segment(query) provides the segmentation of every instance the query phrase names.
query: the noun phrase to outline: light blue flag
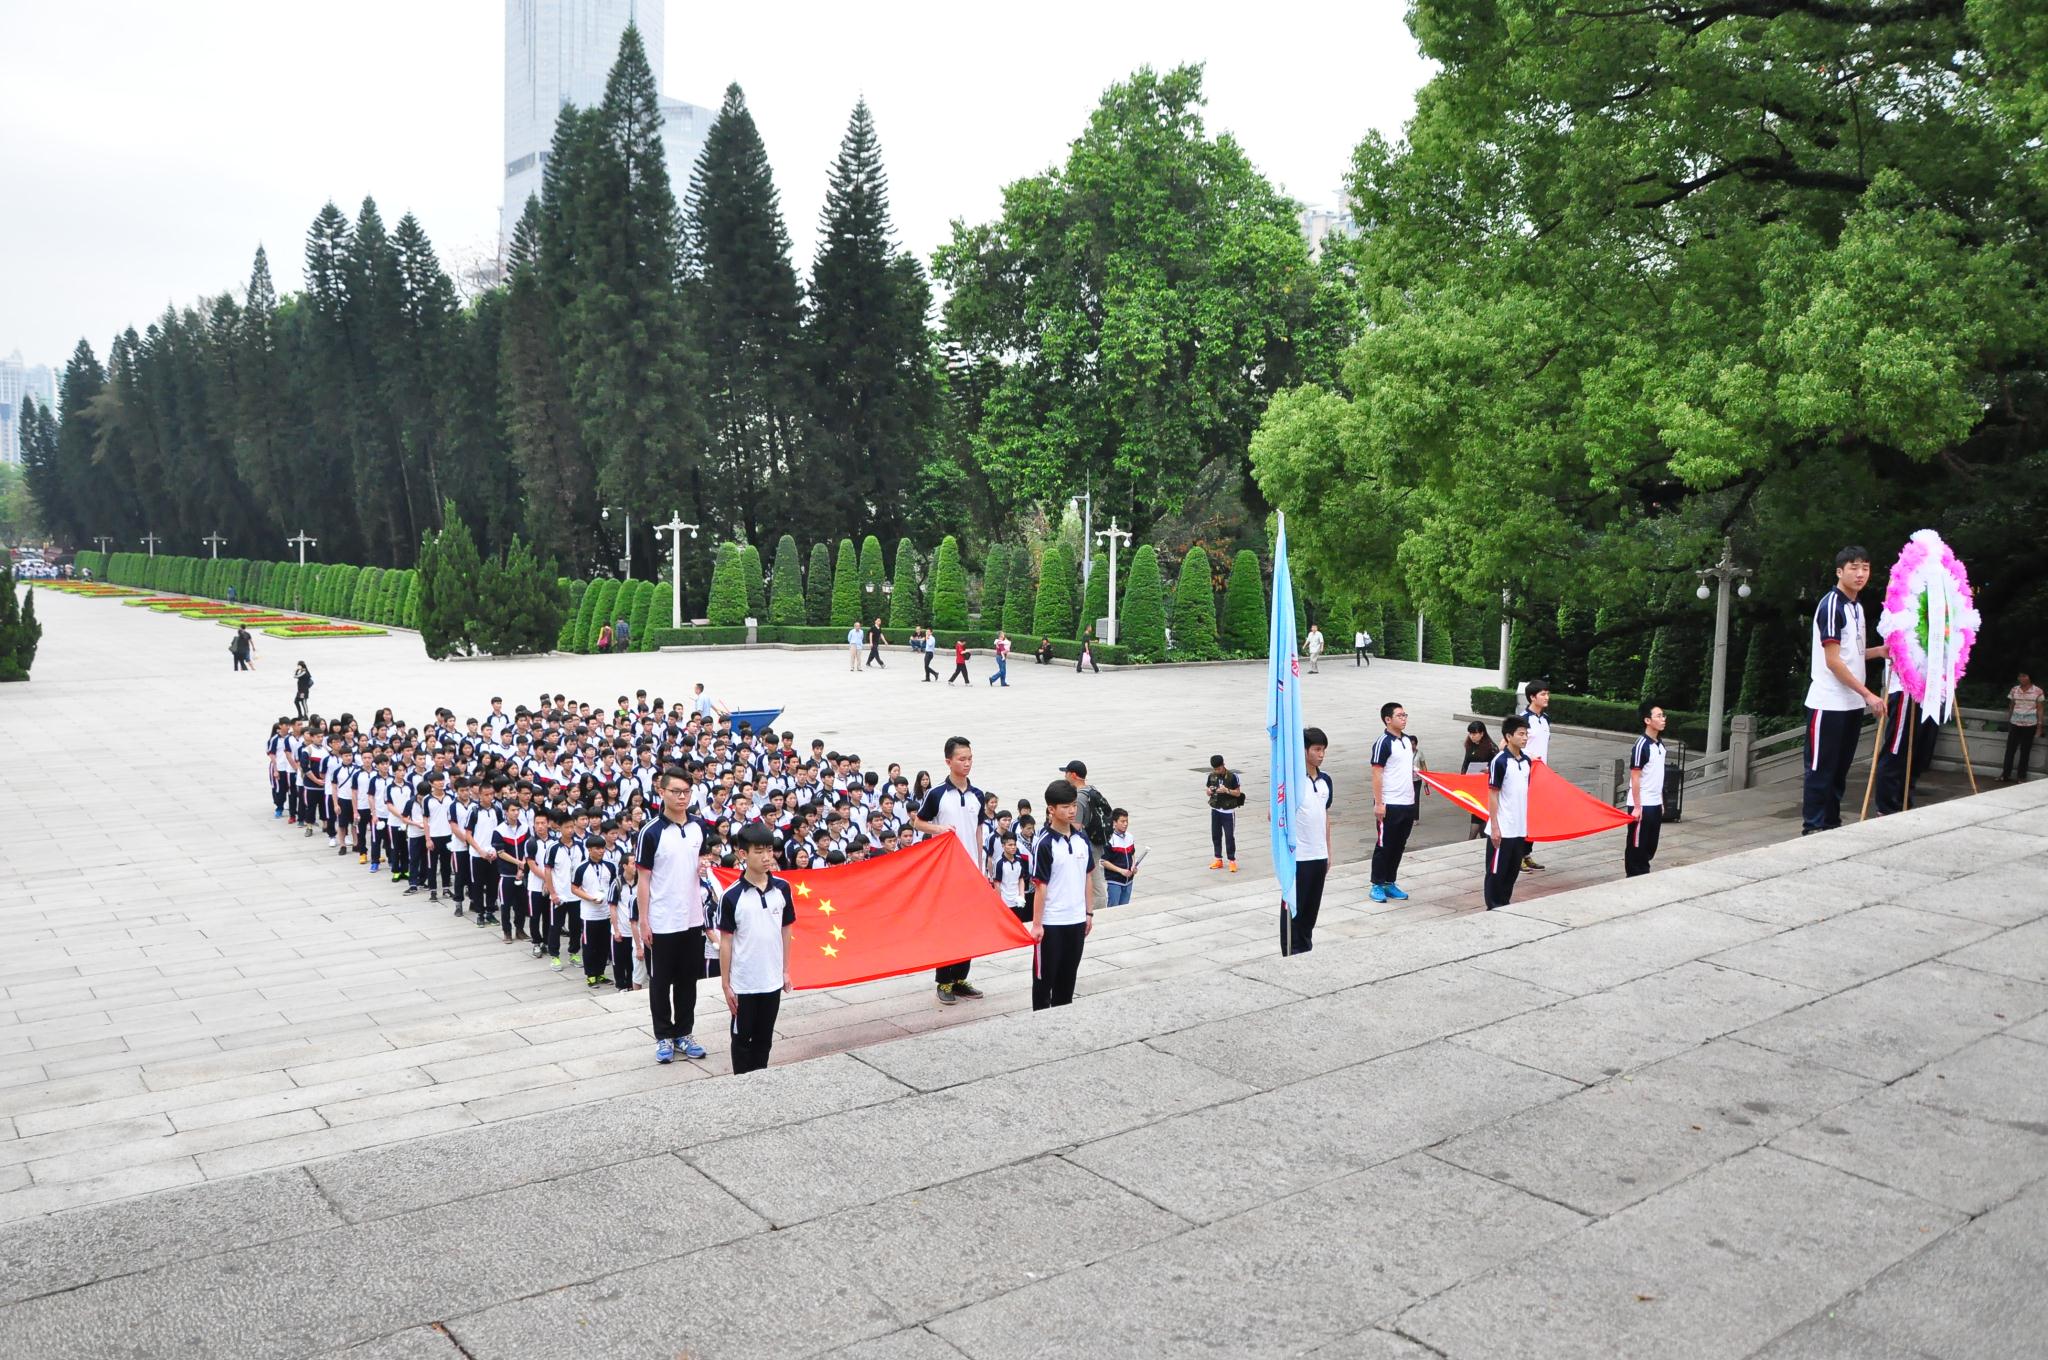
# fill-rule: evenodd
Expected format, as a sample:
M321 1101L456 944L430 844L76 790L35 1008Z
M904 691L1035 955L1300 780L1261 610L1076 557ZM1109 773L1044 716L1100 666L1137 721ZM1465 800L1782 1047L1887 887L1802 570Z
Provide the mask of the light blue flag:
M1295 914L1297 841L1294 810L1307 785L1300 697L1300 672L1296 647L1296 629L1284 517L1280 515L1273 572L1267 718L1270 752L1271 790L1270 823L1273 862L1288 919ZM1283 953L1287 933L1283 920Z

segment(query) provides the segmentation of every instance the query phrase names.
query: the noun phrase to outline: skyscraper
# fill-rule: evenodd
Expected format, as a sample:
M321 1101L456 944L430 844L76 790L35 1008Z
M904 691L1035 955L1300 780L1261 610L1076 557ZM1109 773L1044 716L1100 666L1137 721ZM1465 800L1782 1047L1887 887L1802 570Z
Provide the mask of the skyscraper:
M56 411L55 380L52 370L44 366L26 366L21 352L17 350L0 362L0 463L19 465L21 461L20 422L21 406L25 394L47 411Z
M508 241L529 196L538 194L557 115L565 103L587 108L600 102L626 26L638 25L657 87L664 82L665 0L506 0L505 147L505 189L501 213L500 247ZM679 204L716 111L663 96L661 102L667 168Z

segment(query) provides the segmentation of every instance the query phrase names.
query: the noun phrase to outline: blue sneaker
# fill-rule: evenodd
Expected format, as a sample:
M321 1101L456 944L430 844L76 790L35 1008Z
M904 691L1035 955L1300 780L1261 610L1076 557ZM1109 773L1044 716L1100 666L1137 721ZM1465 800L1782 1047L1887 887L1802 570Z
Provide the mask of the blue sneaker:
M703 1059L707 1055L705 1050L692 1036L685 1036L680 1042L680 1051L682 1056L688 1059Z
M276 808L273 812L273 819L280 819L284 816L282 808Z
M1386 888L1378 884L1373 884L1370 889L1369 896L1370 900L1375 903L1385 903L1388 899L1388 894Z
M671 1063L675 1055L675 1046L672 1040L662 1039L657 1042L656 1059L659 1064L666 1064Z
M1409 900L1409 895L1395 884L1391 883L1383 885L1385 897L1392 900Z

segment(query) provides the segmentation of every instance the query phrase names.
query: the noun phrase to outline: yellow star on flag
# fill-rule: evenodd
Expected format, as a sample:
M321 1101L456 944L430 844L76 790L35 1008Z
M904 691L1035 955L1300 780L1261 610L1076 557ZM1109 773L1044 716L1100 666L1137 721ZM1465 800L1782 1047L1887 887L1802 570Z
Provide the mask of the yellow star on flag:
M838 952L833 945L828 944L821 946L823 954L828 957L836 957Z
M843 941L845 937L845 931L841 927L834 926L830 928L830 932L834 940Z
M822 901L818 909L822 913L828 915L833 914L834 909L829 899Z
M811 896L811 891L806 883L798 883L795 889L797 896L804 898Z

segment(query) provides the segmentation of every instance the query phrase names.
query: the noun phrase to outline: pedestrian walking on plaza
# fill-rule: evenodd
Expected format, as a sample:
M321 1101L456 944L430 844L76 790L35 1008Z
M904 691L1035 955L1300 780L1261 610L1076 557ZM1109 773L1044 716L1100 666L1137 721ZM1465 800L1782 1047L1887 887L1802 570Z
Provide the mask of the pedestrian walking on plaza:
M1625 851L1625 875L1631 877L1647 874L1658 846L1663 810L1665 751L1661 736L1666 724L1666 715L1661 707L1645 700L1638 710L1643 723L1643 733L1633 745L1629 761L1628 809L1636 819L1628 832Z
M2044 690L2032 683L2030 675L2023 671L2018 674L2016 683L2008 692L2007 732L2002 768L2001 781L2026 780L2035 737L2044 716Z
M706 923L700 859L706 843L703 824L688 817L692 784L686 769L670 765L659 780L660 816L642 831L635 860L639 867L637 928L643 953L648 958L650 1010L658 1064L671 1062L679 1050L685 1058L701 1059L705 1052L693 1037L697 982L703 971Z
M924 672L924 681L933 682L937 680L935 669L936 639L932 629L925 627L920 630L915 644L922 661Z
M718 964L722 990L731 1018L731 1061L734 1074L760 1070L768 1065L781 994L790 989L788 958L794 946L795 900L787 882L774 874L774 834L763 822L751 822L737 835L745 863L742 877L721 895L716 926L719 938Z
M883 633L882 620L878 615L867 633L868 651L866 665L886 667L886 663L881 659L880 648L887 643Z
M1516 881L1528 855L1527 820L1529 778L1534 763L1524 754L1530 728L1526 718L1518 715L1504 720L1502 728L1503 749L1496 754L1489 773L1489 821L1487 854L1482 875L1482 900L1487 911L1510 905Z
M849 651L849 671L859 672L862 668L861 661L862 630L857 622L850 626L846 638Z
M1213 856L1210 869L1223 869L1227 861L1229 872L1238 872L1235 842L1235 814L1245 801L1239 776L1229 769L1221 753L1210 757L1210 769L1205 782L1205 798L1209 811Z
M988 678L988 683L993 686L1008 687L1007 678L1007 658L1011 650L1011 645L1006 633L999 630L993 648L995 660L995 672Z
M1034 940L1032 1007L1034 1011L1071 1004L1085 940L1091 930L1095 908L1089 884L1099 869L1099 852L1074 821L1081 791L1067 780L1055 780L1046 790L1047 827L1035 841L1032 876L1037 887L1029 930Z
M1296 809L1296 911L1287 925L1287 955L1310 952L1328 869L1330 812L1333 805L1333 782L1321 769L1329 747L1326 734L1319 727L1306 727L1303 734L1305 767L1308 782Z
M966 681L971 687L971 678L967 669L969 654L964 637L956 638L954 647L955 667L947 682L949 686L956 680Z
M1099 673L1099 667L1094 659L1093 649L1095 642L1094 630L1091 626L1085 632L1080 642L1075 672L1079 673L1085 668L1095 673Z
M1360 627L1354 634L1355 668L1362 666L1369 666L1370 662L1369 650L1371 643L1370 633Z
M1370 899L1377 903L1407 899L1409 895L1398 886L1397 878L1405 846L1416 819L1416 773L1421 767L1414 740L1406 734L1408 716L1404 707L1395 701L1381 705L1383 732L1372 748L1370 760L1376 830L1375 846L1372 857Z
M629 618L622 616L615 621L613 633L613 642L616 650L622 653L628 651L631 638L631 631Z
M596 652L601 655L607 654L611 651L613 643L613 627L608 621L601 625L596 642Z
M247 628L238 626L230 647L233 671L239 672L248 670L253 650L253 639Z
M1811 619L1810 682L1805 701L1807 724L1802 812L1802 836L1841 825L1840 805L1866 713L1883 719L1887 702L1867 686L1866 662L1887 655L1884 641L1866 648L1864 612L1857 598L1870 579L1871 566L1867 549L1854 545L1843 548L1835 557L1836 586L1821 597Z
M1306 641L1306 653L1310 661L1309 669L1310 673L1319 673L1319 660L1325 649L1325 640L1319 625L1312 623Z
M314 682L311 672L304 661L300 660L296 665L294 674L295 686L295 705L297 716L301 719L308 717L308 701Z

